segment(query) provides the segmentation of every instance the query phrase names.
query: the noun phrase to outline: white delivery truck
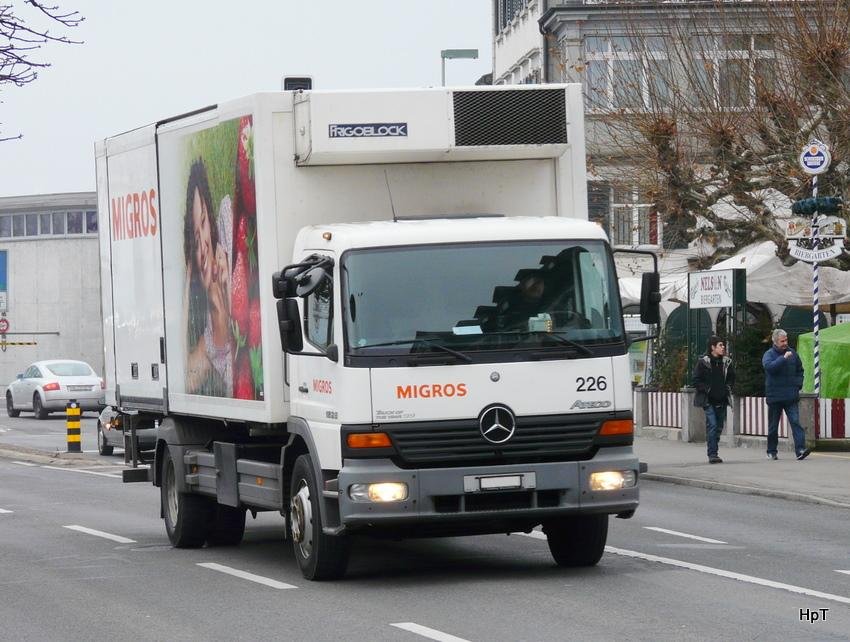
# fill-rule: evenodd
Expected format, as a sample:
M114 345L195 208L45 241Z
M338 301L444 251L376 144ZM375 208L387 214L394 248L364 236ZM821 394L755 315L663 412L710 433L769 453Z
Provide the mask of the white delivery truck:
M609 515L630 517L637 507L639 462L633 451L632 397L627 348L612 252L601 227L587 221L582 101L579 85L341 92L291 91L258 94L167 119L96 144L107 392L115 418L98 426L101 431L122 423L133 467L125 471L125 481L149 480L161 489L161 509L169 539L178 548L240 542L247 512L279 511L304 577L323 580L344 574L351 533L404 537L528 531L542 524L555 560L560 565L593 565L603 554ZM657 272L646 274L643 321L657 321ZM138 448L141 434L153 450Z

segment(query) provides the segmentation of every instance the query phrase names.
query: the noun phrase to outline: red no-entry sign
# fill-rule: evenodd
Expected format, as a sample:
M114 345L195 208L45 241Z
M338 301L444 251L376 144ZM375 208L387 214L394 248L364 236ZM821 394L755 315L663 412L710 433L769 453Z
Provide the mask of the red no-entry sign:
M0 334L5 334L9 329L9 324L10 326L8 319L4 317L0 317Z

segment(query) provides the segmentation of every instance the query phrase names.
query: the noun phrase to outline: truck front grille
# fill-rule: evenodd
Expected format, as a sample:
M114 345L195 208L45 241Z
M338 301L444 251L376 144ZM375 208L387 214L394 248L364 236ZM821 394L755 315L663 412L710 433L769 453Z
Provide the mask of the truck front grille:
M495 445L485 440L481 433L477 420L421 422L383 425L379 428L390 435L396 448L398 464L405 467L454 466L465 464L480 465L590 459L595 451L594 438L600 426L601 418L584 415L517 417L517 427L514 435L507 443Z

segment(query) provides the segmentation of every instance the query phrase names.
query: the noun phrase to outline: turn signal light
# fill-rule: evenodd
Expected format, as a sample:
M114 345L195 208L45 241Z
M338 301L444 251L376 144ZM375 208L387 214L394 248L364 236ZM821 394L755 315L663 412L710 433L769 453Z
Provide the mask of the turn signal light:
M622 419L620 420L609 420L604 422L600 430L599 435L628 435L633 434L634 431L632 419Z
M353 433L347 435L347 445L351 448L385 448L392 447L392 443L388 435L382 432L374 433Z
M59 383L55 382L51 382L44 385L43 388L44 391L56 391L60 390L60 386Z

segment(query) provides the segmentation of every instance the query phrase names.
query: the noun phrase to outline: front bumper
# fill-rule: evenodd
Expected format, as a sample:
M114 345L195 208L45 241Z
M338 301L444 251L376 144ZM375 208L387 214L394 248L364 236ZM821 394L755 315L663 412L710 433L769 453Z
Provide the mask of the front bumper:
M601 448L593 459L582 461L451 468L400 469L388 459L355 460L346 458L338 479L340 522L345 531L417 524L454 525L462 532L464 524L475 525L476 531L486 530L485 524L492 524L492 532L501 532L507 524L535 525L550 517L585 513L628 514L638 508L639 486L612 491L592 491L589 486L590 473L609 470L639 470L639 461L630 446ZM377 482L405 482L408 487L408 497L404 501L381 503L353 501L347 491L352 484L368 484ZM521 475L529 479L533 473L534 487L506 490L468 491L470 477L493 475Z

